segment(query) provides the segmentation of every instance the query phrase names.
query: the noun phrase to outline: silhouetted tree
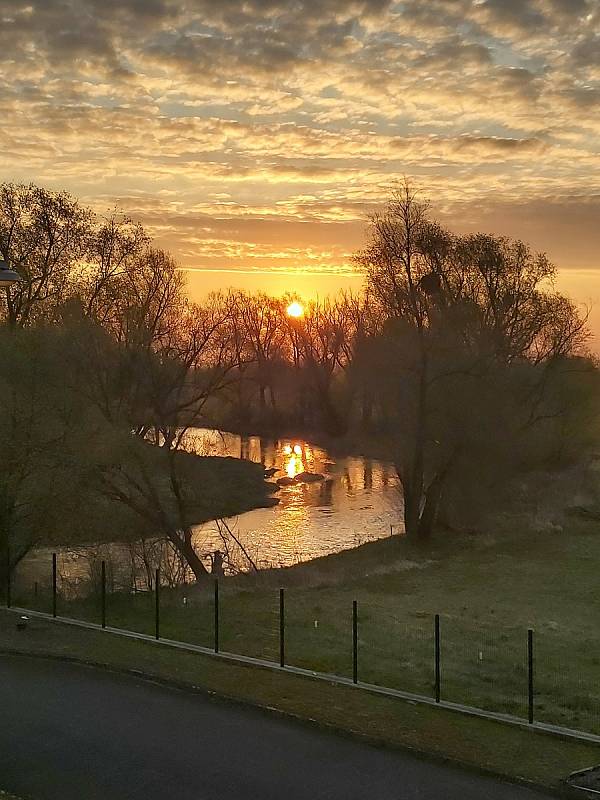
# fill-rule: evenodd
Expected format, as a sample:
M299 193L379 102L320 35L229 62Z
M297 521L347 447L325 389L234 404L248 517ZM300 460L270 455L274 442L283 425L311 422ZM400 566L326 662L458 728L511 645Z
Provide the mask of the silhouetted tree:
M569 300L553 292L547 284L555 270L544 255L534 254L525 244L490 235L455 236L429 219L427 205L420 202L408 183L394 192L386 211L372 219L370 243L356 258L366 273L368 291L379 307L384 322L381 333L371 341L362 341L360 356L366 379L381 387L380 398L391 426L393 455L403 491L405 528L410 537L429 538L440 512L444 490L476 450L475 440L481 440L490 452L500 426L507 426L500 436L517 435L525 402L534 403L535 392L531 385L543 386L544 367L579 350L586 339L585 323Z
M73 291L75 270L86 253L93 217L92 213L65 192L52 192L33 185L26 185L0 184L0 258L12 263L24 279L22 283L13 286L0 297L4 315L10 325L23 327L40 320L56 320L57 310Z

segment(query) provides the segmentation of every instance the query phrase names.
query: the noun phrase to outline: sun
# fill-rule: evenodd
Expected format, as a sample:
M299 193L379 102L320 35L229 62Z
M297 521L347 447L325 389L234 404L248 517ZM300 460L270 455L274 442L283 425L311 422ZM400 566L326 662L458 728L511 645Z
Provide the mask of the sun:
M287 315L294 318L298 318L304 316L304 309L303 305L296 301L291 302L286 309Z

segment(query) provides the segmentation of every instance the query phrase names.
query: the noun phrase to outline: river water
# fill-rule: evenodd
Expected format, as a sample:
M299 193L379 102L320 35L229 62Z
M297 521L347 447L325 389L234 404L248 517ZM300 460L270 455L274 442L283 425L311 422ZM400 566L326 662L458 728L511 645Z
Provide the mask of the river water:
M245 552L259 568L287 566L343 550L402 531L402 503L397 476L391 464L359 456L333 456L316 443L296 438L267 439L206 429L191 429L186 443L200 455L227 456L252 460L272 471L271 481L294 479L304 473L319 476L319 480L296 482L281 486L276 495L280 502L272 507L253 510L226 521L230 530L243 546L243 551L236 547L234 557L241 568L249 567ZM92 579L98 582L99 561L106 558L114 585L144 588L151 584L153 571L146 563L157 555L145 559L138 549L135 556L125 544L116 544L57 549L60 585L65 594L78 594ZM25 584L47 586L50 579L51 551L44 548L32 552L19 566L16 577ZM196 549L209 567L212 552L223 549L223 540L219 535L216 522L196 526L194 534ZM161 557L165 575L171 566Z
M292 478L305 472L322 475L324 480L282 486L277 494L280 503L271 508L253 510L229 521L234 531L260 565L285 566L357 546L363 543L390 535L390 525L396 533L401 529L401 496L395 471L391 464L359 456L334 457L317 444L298 439L283 438L276 440L199 429L194 432L197 452L208 455L230 456L249 459L276 471L270 481L285 477ZM214 536L214 525L199 527L196 535L199 550L208 550L218 543Z

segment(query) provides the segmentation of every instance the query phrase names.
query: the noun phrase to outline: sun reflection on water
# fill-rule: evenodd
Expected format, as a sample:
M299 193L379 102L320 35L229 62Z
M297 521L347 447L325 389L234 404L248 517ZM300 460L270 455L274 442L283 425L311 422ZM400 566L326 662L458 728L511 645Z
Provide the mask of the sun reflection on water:
M289 478L293 478L297 475L305 471L304 463L301 457L294 452L287 457L285 464L285 470Z
M282 468L289 478L293 478L306 471L305 456L305 445L296 444L292 443L288 443L282 447Z

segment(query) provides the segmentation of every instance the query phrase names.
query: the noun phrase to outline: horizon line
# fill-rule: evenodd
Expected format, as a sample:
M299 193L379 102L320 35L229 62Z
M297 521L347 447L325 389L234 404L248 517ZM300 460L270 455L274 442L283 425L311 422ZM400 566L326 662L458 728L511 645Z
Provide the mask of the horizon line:
M346 271L308 270L301 268L296 269L286 268L259 268L255 269L237 268L213 268L180 266L176 269L180 271L199 272L252 274L263 274L267 275L280 274L300 275L304 274L309 275L339 276L358 277L363 277L364 273L353 271Z

